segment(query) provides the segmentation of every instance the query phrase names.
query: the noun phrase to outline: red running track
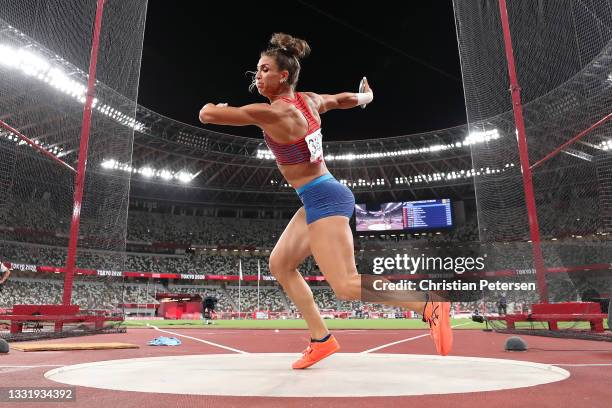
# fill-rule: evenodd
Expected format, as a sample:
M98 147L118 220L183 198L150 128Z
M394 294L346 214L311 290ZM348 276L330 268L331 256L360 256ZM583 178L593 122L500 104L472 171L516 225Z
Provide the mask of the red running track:
M502 351L507 335L473 330L456 330L453 355L520 360L559 365L571 373L571 377L564 381L538 386L504 391L422 396L347 398L281 398L202 396L117 391L80 387L76 387L76 401L65 405L76 408L102 407L133 408L214 406L218 407L331 407L364 408L393 406L398 407L421 407L425 406L466 408L489 407L530 407L547 408L572 407L607 408L612 406L612 347L611 343L524 336L530 347L528 352L512 353ZM106 360L196 354L225 353L229 351L179 336L183 344L177 347L153 347L146 344L155 337L173 335L148 329L129 329L128 333L55 340L51 342L124 342L140 345L140 349L84 351L23 352L15 350L0 356L0 376L3 387L65 387L65 385L45 379L43 373L59 366ZM307 332L300 330L281 330L278 334L271 330L167 329L174 333L190 336L248 352L295 352L297 356L308 340ZM342 352L360 352L396 341L425 334L420 330L339 330L334 332L342 346ZM435 354L432 341L427 336L379 350L383 353ZM18 403L20 408L58 406L47 403ZM585 364L605 364L600 366L578 366ZM316 383L311 394L316 397Z

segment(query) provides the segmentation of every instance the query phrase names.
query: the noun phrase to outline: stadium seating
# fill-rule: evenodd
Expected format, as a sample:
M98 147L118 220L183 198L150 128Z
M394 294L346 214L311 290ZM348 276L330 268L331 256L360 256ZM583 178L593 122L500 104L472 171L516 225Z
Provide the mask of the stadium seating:
M201 275L237 275L241 260L243 275L256 276L260 266L262 276L270 277L268 262L269 253L289 220L283 219L259 219L192 216L132 211L130 215L127 230L128 245L126 253L80 248L76 266L84 269ZM526 242L508 242L484 244L478 242L478 224L473 216L466 223L446 232L433 232L414 234L360 235L356 236L356 262L360 272L371 273L373 257L406 253L412 256L437 256L454 252L486 257L486 270L533 269L530 244ZM10 212L0 210L0 259L14 263L60 267L66 264L66 235L69 225L68 217L60 218L45 200L24 201L10 204L14 207ZM72 301L84 308L111 308L124 303L156 303L155 292L165 290L171 292L213 295L219 299L218 307L220 311L238 310L238 288L234 285L191 285L180 282L164 286L136 279L126 284L120 279L98 279L76 276ZM555 240L549 240L542 246L546 265L572 265L609 263L609 238L595 231L577 233L581 223L572 224L572 216L563 216L565 235ZM61 303L63 280L56 274L37 274L18 271L6 284L0 295L0 307L7 308L19 303ZM265 281L260 290L260 309L276 312L288 312L296 308L275 283ZM608 281L597 282L597 276L587 276L581 284L553 279L550 284L558 300L574 300L582 289L598 282L604 294L612 292ZM327 286L312 285L315 300L321 309L344 311L360 310L364 306L359 302L339 302ZM241 311L250 312L257 308L257 293L254 286L246 284L241 287L240 305ZM507 292L508 310L524 309L537 300L537 294L519 295L515 292ZM458 303L457 309L495 310L497 300L484 297L474 303ZM322 275L314 259L309 256L299 268L304 277ZM379 306L368 306L368 310L382 312L390 309ZM82 234L96 235L85 226ZM55 225L63 225L61 230L54 230ZM581 214L586 217L595 215ZM170 245L152 245L162 243Z

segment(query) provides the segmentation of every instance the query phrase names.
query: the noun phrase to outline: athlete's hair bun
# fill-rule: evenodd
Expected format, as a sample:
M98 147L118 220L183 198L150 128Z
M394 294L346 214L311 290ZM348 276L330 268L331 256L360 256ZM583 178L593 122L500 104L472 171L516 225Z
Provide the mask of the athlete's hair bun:
M309 55L310 51L310 47L306 41L292 36L288 34L282 33L276 33L272 35L270 41L270 45L275 48L277 48L299 59L301 59Z

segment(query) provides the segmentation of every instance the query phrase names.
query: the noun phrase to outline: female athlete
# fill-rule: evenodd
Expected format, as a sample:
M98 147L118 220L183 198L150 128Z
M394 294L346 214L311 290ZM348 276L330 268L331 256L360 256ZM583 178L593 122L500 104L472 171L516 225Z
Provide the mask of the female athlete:
M373 92L366 80L363 92L357 93L348 92L332 95L296 91L300 68L300 60L309 54L310 48L305 41L282 33L273 34L268 48L260 54L253 85L270 102L253 104L240 107L208 103L200 110L199 117L202 123L239 126L254 125L262 129L266 143L275 156L278 167L285 179L296 191L303 205L296 213L283 232L270 255L269 266L271 272L300 311L308 326L311 337L311 343L292 366L295 370L306 368L339 350L339 343L329 332L320 314L311 290L296 268L311 254L339 300L360 300L363 288L370 284L371 275L361 275L357 273L354 255L353 237L349 223L355 204L353 193L332 176L325 164L322 147L321 114L334 109L347 109L370 103L373 99ZM426 301L423 294L423 301L383 301L379 302L407 308L423 314L423 320L429 323L432 337L439 353L446 356L452 347L452 334L449 315L450 303Z

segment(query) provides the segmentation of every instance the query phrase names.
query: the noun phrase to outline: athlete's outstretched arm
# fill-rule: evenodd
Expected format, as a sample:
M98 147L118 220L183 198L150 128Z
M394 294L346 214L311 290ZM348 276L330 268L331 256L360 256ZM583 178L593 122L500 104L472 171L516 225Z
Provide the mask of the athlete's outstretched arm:
M306 93L317 106L319 114L335 109L350 109L364 104L363 97L368 97L365 103L369 103L373 98L373 92L366 79L365 84L364 93L360 94L351 92L346 92L333 95L322 94L318 94L310 92Z
M199 119L203 124L232 125L236 126L257 125L261 125L275 122L279 117L278 111L268 104L263 103L246 105L241 107L231 107L224 103L220 104L207 103L199 112Z

